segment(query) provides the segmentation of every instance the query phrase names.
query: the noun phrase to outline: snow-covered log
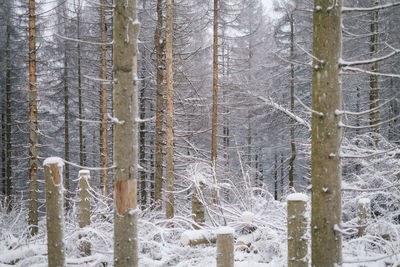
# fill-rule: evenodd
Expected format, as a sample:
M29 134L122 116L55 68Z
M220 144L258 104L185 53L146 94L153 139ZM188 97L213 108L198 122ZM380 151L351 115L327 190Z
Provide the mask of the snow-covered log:
M216 234L210 231L206 230L188 230L184 232L183 231L180 241L182 245L187 246L187 245L191 246L195 246L201 244L217 243L216 242L217 238Z

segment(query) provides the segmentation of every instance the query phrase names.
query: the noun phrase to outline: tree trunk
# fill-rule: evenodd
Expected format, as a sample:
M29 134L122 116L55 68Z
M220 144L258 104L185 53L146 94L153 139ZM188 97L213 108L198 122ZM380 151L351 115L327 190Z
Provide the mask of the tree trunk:
M374 11L373 14L372 21L370 27L371 31L370 44L370 53L371 57L375 56L378 52L379 46L379 11ZM379 81L377 75L370 75L370 109L373 109L379 106ZM378 146L379 140L378 136L379 132L379 128L378 124L380 119L380 114L378 109L370 114L370 125L377 125L373 128L375 134L373 138L375 142L375 146ZM379 66L378 62L372 63L371 72L379 72ZM378 0L373 0L375 6L379 4Z
M117 81L114 85L113 94L113 106L115 121L113 149L114 163L116 167L114 170L115 210L114 235L114 266L119 267L138 266L137 221L138 217L137 210L138 147L138 126L137 119L138 115L137 56L138 53L137 40L139 32L139 24L137 20L136 0L115 0L113 43L114 80Z
M157 86L156 107L156 120L155 133L156 137L155 152L155 193L154 191L155 205L156 209L160 210L162 207L162 197L163 175L163 128L162 130L163 118L164 103L163 92L163 45L161 41L161 37L163 24L162 7L162 0L157 0L157 24L155 33L154 38L154 43L156 51L156 65L157 73L156 82Z
M101 119L100 130L100 150L101 166L103 169L101 172L101 186L102 192L104 196L109 196L108 179L108 139L107 116L107 86L106 82L107 78L107 55L106 57L107 49L106 45L107 39L106 25L105 10L105 0L100 0L100 16L101 24L100 22L101 32L101 72L100 76L101 80L100 101L100 115Z
M140 166L143 168L139 171L140 179L140 198L141 196L140 206L143 211L146 207L147 201L147 180L146 182L147 177L145 168L146 162L146 128L145 122L141 122L139 128L140 126L139 135L139 156ZM142 63L141 79L142 77L142 87L140 91L140 119L145 119L146 115L145 95L146 85L144 74L145 74L145 67ZM141 55L142 57L142 62L145 62L146 54L144 50ZM144 1L143 4L144 6Z
M295 121L293 118L291 121L290 131L291 141L291 156L289 164L289 188L293 188L294 186L294 163L296 156L295 130L294 125L295 125ZM291 75L290 98L290 102L291 110L292 114L296 114L294 112L294 103L295 87L294 78L295 80L294 71L294 65L295 64L291 63L291 70L290 68ZM294 21L293 14L290 14L290 26L291 30L290 39L291 44L290 49L290 58L293 62L294 58Z
M311 233L312 237L312 266L340 266L342 258L341 247L341 232L337 230L341 223L341 163L339 155L342 137L342 131L338 124L341 118L335 114L335 110L341 110L342 99L339 74L340 70L339 65L342 43L341 10L342 0L333 1L337 4L332 6L332 1L314 0L313 29L313 53L314 57L313 64L312 87L312 109L324 115L312 114L312 138L311 161L312 197Z
M29 163L30 169L29 175L30 181L30 193L29 216L30 233L32 236L37 234L38 228L38 153L37 148L38 140L37 129L38 131L37 108L37 92L36 83L37 79L36 72L36 25L35 4L35 0L29 0L29 93L29 120L30 136L29 153L30 159Z
M174 216L174 146L173 142L174 136L173 127L174 105L173 73L173 4L172 0L167 0L166 3L166 195L166 218L173 218Z
M64 157L66 161L69 161L69 100L68 83L67 79L68 73L67 67L68 69L67 60L67 48L65 48L64 53L64 71L63 75L64 91L64 147L65 145L64 152ZM70 201L69 203L70 195L70 189L69 168L69 164L65 164L65 190L66 188L65 202L66 210L69 211L70 207Z
M77 60L78 82L78 105L79 127L79 132L80 162L80 166L84 166L84 150L83 129L83 123L82 119L83 119L82 87L81 66L81 51L80 42L77 42ZM77 21L77 39L80 40L80 20L81 4L81 0L78 0Z
M212 171L214 174L216 169L217 149L217 119L218 97L218 0L214 0L213 21L213 94L212 117L212 130L211 153L211 163ZM212 202L215 204L217 201L217 193L215 188L212 188ZM213 179L216 179L215 174Z
M11 154L12 149L11 134L12 115L11 110L11 55L10 36L11 32L10 30L9 21L7 24L7 28L6 32L7 36L6 45L6 119L5 128L6 150L5 148L6 153L5 166L2 167L6 169L6 177L4 177L7 185L5 197L6 197L7 212L11 210L12 180L12 172L11 163L12 165Z

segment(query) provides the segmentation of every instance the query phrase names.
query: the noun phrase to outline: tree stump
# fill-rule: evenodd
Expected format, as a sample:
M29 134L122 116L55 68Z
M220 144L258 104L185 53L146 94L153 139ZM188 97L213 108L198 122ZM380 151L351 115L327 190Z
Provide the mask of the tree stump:
M79 206L79 228L83 228L90 225L90 200L89 187L90 171L86 170L79 170L79 199L80 197ZM87 256L91 254L91 243L85 240L87 235L83 234L79 236L81 240L79 246L82 256Z
M47 225L48 247L48 267L54 267L65 266L65 257L64 234L63 186L63 180L62 176L64 164L60 158L54 157L45 159L44 164L45 187L46 191L46 219Z
M371 216L371 210L370 199L366 198L362 198L358 200L358 226L359 224L358 232L358 236L360 237L364 235L365 235L366 228L369 220Z
M287 216L288 238L288 267L308 267L308 250L307 227L306 209L308 197L306 195L298 193L288 195L287 200Z
M233 235L234 231L232 228L228 227L221 227L217 232L217 267L233 267L234 265L234 239Z

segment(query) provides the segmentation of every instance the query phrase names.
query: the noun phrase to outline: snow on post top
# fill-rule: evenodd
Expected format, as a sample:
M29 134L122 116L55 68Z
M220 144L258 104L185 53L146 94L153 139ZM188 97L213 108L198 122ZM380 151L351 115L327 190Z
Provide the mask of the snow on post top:
M306 194L300 193L294 193L287 196L287 201L300 201L307 202L308 200L308 196Z
M358 200L358 204L361 205L366 205L370 204L370 199L368 198L362 198Z
M221 235L228 234L234 234L234 229L231 227L221 227L216 230L217 235L223 234Z
M48 166L53 164L57 164L58 167L61 168L64 166L64 162L61 158L57 157L49 157L45 159L43 163L43 166Z
M80 170L79 172L79 176L89 176L90 175L90 171L88 170Z

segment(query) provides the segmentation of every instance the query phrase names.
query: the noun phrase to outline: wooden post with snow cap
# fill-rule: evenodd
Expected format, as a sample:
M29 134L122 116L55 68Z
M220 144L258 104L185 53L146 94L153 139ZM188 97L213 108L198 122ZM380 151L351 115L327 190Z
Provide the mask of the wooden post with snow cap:
M90 170L79 170L79 199L80 197L79 206L79 228L83 228L90 225L90 199L89 188ZM85 240L81 240L79 248L81 252L82 256L87 256L91 254L91 243ZM80 239L85 239L85 235L80 235Z
M290 194L287 198L287 216L288 238L288 267L308 267L308 250L307 227L306 209L308 197L304 194L299 193Z
M234 265L234 239L233 235L234 233L234 229L229 227L222 227L217 230L217 267L233 267Z
M65 258L64 235L63 189L62 185L64 181L62 177L64 164L61 158L55 157L49 157L44 162L44 169L46 196L46 219L47 225L48 247L48 267L65 266Z
M365 235L365 231L369 220L371 216L371 210L370 199L366 198L362 198L358 200L358 226L359 224L358 232L358 236L360 237L364 235Z

